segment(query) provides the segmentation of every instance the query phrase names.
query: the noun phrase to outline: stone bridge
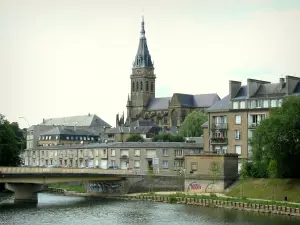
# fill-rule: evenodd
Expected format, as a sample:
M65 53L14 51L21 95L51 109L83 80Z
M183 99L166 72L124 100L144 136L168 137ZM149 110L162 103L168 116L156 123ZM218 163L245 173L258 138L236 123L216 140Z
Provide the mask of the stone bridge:
M0 183L5 183L5 188L14 192L14 198L15 202L32 202L37 203L38 201L37 193L43 190L46 185L53 183L60 183L76 181L86 181L87 184L90 181L96 182L97 181L104 185L97 187L107 190L108 186L114 191L118 190L124 194L127 192L130 187L131 183L140 180L143 176L132 170L109 170L89 168L84 169L78 168L42 168L32 167L34 168L26 167L0 167Z

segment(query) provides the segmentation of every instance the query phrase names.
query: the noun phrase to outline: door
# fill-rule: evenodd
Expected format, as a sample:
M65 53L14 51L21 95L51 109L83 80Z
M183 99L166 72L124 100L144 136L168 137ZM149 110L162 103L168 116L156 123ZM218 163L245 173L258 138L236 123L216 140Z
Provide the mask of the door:
M127 169L127 165L126 160L121 160L120 164L120 168L123 169Z
M100 167L102 169L107 169L107 160L101 160Z

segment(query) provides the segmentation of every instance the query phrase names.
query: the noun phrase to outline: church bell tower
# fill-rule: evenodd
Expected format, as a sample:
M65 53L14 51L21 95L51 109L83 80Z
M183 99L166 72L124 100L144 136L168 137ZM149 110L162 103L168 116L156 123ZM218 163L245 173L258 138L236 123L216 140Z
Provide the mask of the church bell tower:
M136 54L132 69L132 74L130 75L131 85L131 92L127 102L127 122L133 122L139 118L146 107L148 102L153 98L155 98L155 82L156 76L154 73L154 66L149 51L145 34L145 28L144 17L142 17L140 36L137 54Z

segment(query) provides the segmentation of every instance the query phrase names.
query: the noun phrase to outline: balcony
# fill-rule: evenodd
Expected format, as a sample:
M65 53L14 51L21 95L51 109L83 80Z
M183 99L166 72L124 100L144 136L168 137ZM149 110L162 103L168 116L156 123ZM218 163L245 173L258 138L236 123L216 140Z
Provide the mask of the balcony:
M228 128L228 124L226 123L212 123L211 125L211 129L214 130L227 130Z
M228 140L229 139L225 138L218 137L216 138L211 138L211 144L227 144Z
M120 158L123 159L128 159L130 157L128 155L124 154L123 155L122 154Z
M248 126L249 129L254 129L259 126L259 122L255 123L249 123Z
M175 160L179 160L184 159L184 155L182 154L176 154L175 156Z

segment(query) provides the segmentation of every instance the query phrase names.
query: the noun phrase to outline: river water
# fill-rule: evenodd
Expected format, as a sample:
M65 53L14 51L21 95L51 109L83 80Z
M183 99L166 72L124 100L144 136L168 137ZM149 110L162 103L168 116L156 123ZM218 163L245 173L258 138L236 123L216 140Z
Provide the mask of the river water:
M139 224L148 225L163 225L167 224L178 225L191 225L195 224L208 225L271 225L300 225L300 218L274 215L268 215L249 212L243 212L226 209L210 208L180 204L175 204L159 203L143 201L132 201L88 198L65 196L46 193L39 193L39 202L37 206L23 205L14 204L12 196L7 194L0 195L0 224L11 225L92 225L100 224L109 225L135 225Z

